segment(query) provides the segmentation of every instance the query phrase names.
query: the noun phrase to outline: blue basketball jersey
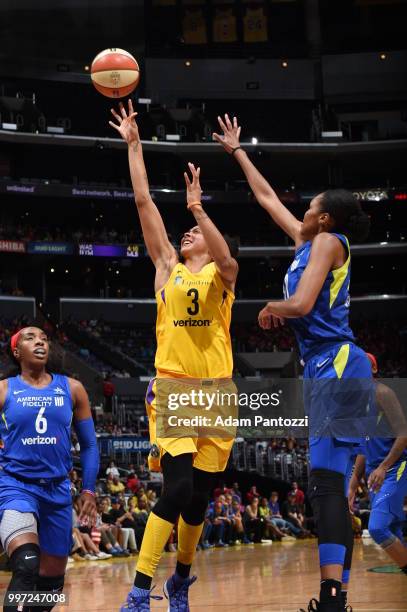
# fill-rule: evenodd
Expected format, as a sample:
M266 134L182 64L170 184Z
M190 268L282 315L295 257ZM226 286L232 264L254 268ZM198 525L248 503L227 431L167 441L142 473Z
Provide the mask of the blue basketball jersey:
M393 429L381 407L377 400L374 404L374 412L372 416L375 422L372 431L373 435L367 437L365 443L366 471L368 474L379 466L389 453L394 443L396 438L390 436ZM398 460L394 464L390 470L397 471L401 464L407 462L407 449L405 449ZM384 383L378 383L383 386Z
M349 326L349 310L350 298L349 294L350 274L350 249L348 241L344 235L334 233L344 246L348 254L346 261L339 269L329 271L313 308L309 314L300 318L290 318L288 321L295 333L299 346L301 357L306 361L315 355L324 351L326 347L345 342L354 342L354 335ZM307 241L296 251L294 259L287 272L284 282L284 296L286 300L295 293L299 282L308 263L313 242Z
M73 410L73 406L68 379L63 375L53 374L51 384L39 390L27 384L18 376L8 379L8 389L5 404L1 413L0 430L3 447L0 451L0 466L10 474L33 480L44 478L51 479L66 476L72 467L70 432Z

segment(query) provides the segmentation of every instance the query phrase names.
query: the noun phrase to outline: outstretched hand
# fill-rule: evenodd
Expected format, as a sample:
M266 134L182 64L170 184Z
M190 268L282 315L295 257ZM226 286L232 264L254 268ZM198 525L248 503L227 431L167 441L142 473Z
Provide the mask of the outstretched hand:
M129 145L140 142L138 127L135 118L138 113L134 111L132 102L129 98L128 103L128 114L122 102L119 103L120 116L112 107L111 112L117 122L109 121L109 125L119 132L124 141Z
M199 177L200 177L200 167L196 168L193 163L189 162L188 166L192 176L192 181L191 181L187 172L184 172L184 176L186 184L187 192L186 191L188 208L193 204L198 205L201 201L202 189L201 189Z
M239 137L240 139L241 128L237 122L237 118L233 116L233 125L226 113L224 122L220 116L218 116L218 121L219 125L223 132L223 135L213 133L213 139L220 143L228 154L232 153L234 149L240 146Z

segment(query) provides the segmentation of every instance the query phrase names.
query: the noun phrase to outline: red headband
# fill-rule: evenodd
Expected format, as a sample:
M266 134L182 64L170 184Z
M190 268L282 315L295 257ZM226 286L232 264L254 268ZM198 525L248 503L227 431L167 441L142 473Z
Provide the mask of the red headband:
M371 363L372 366L377 370L378 370L378 366L376 358L373 354L369 353L366 353L366 354L368 358Z
M14 351L17 345L22 329L21 329L13 335L10 342L11 350Z

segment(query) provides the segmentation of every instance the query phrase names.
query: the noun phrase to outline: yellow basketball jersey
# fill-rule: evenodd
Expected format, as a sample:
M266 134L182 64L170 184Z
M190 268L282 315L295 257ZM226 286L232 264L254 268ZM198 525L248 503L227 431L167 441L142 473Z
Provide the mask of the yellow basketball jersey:
M264 12L263 7L260 7L255 9L251 8L247 8L244 18L244 42L255 43L267 41L267 17Z
M230 333L231 311L234 299L233 293L225 287L213 262L204 266L199 273L192 273L182 262L176 265L164 287L156 293L157 307L157 325L156 329L157 349L155 364L158 377L165 376L203 378L224 378L232 376L233 362Z
M203 44L207 42L206 23L202 9L198 8L199 9L190 9L186 11L183 20L183 36L185 44Z
M237 27L236 18L233 9L224 9L226 10L217 9L214 19L213 26L213 38L214 42L233 42L237 41Z

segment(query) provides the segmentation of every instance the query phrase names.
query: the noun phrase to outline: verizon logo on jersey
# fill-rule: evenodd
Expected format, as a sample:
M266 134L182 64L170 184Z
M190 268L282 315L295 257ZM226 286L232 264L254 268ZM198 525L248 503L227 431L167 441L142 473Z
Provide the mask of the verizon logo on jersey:
M57 444L57 438L55 437L47 437L37 436L35 437L30 437L22 438L21 440L24 446L29 445L53 445Z
M204 326L209 326L211 325L211 321L206 319L196 319L188 318L190 319L178 320L173 320L173 323L174 327L179 327L188 326L186 327L197 326L199 327Z

